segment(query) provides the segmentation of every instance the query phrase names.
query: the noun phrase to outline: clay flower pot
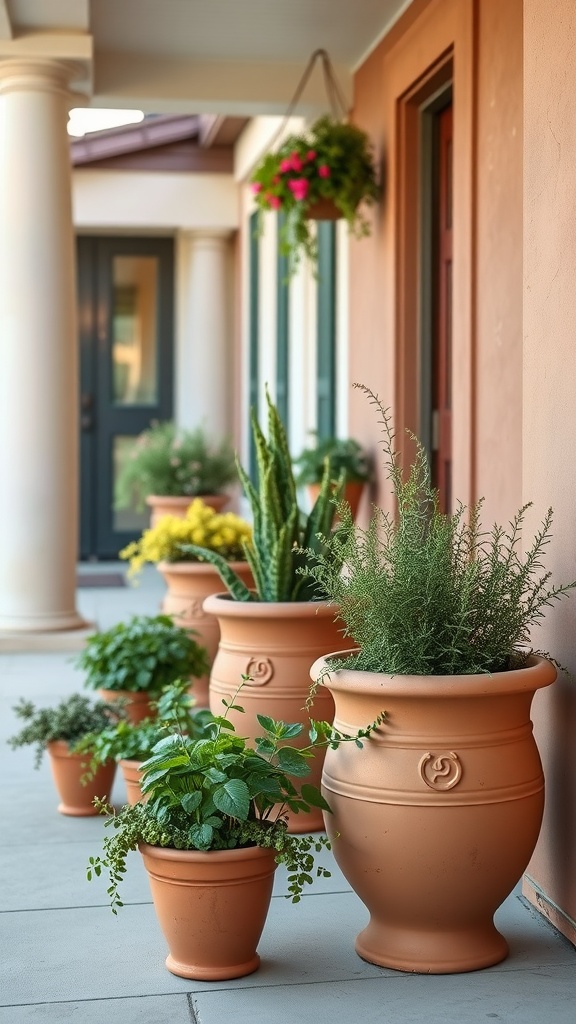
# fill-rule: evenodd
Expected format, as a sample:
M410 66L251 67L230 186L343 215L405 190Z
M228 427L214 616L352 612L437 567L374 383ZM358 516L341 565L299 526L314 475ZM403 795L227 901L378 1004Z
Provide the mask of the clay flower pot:
M122 773L126 787L127 803L132 805L148 799L142 796L140 784L142 774L140 770L140 760L120 759L118 763Z
M157 566L167 585L167 593L162 603L162 612L171 615L175 624L195 632L197 641L206 648L210 665L212 665L217 652L220 635L218 619L204 608L205 598L222 589L222 581L216 568L207 562L173 562L161 561ZM209 674L203 677L192 681L192 692L197 702L197 707L207 707L209 702ZM247 562L230 562L232 567L249 587L253 584L252 574Z
M139 848L148 874L156 914L170 951L166 961L167 970L181 977L208 981L236 978L252 973L260 965L260 957L256 951L269 908L276 865L273 850L256 847L210 852L184 851L141 844Z
M489 675L453 676L395 676L341 669L322 678L336 699L335 726L348 734L386 712L387 718L361 750L351 743L327 752L321 789L334 814L325 816L327 832L335 839L332 850L341 869L370 912L370 922L356 939L356 950L363 959L381 966L419 973L455 973L487 967L506 958L509 946L494 926L493 915L526 869L540 830L544 799L544 779L529 712L535 691L554 682L556 671L548 661L534 657L527 668ZM311 677L316 680L326 666L325 658L312 665Z
M151 511L150 522L150 527L154 527L161 518L166 515L171 515L184 518L188 508L196 496L171 496L149 495L145 500ZM228 494L220 494L216 495L199 495L205 504L219 512L230 500Z
M228 717L239 734L253 740L263 732L256 715L261 714L290 723L301 723L304 727L300 742L301 747L309 744L308 723L310 717L331 722L334 714L333 700L328 690L320 688L309 714L304 708L310 687L309 672L313 661L328 650L348 646L350 641L341 636L342 624L333 605L323 602L249 602L235 601L225 594L217 594L205 599L205 610L217 617L221 633L220 642L210 678L210 709L215 716L223 713L222 699L229 700L236 693L243 674L252 678L245 684L237 701L245 710L244 714L230 711ZM296 833L324 830L321 809L312 808L310 813L289 814L289 832ZM311 761L311 774L304 780L319 788L322 769L322 757L318 753Z
M93 805L94 796L108 800L112 789L117 764L113 760L99 768L90 782L83 786L81 779L87 772L89 757L85 754L71 753L67 741L58 740L47 743L47 747L53 779L61 801L57 809L62 814L70 816L95 816L99 813Z
M125 699L127 702L125 710L128 720L133 724L137 724L146 718L153 717L151 706L151 701L155 698L145 691L111 690L100 688L98 692L103 701L109 702L113 702L121 698Z
M360 503L364 490L367 486L365 481L351 481L345 484L343 498L348 502L353 519L356 519ZM311 506L312 508L320 492L320 483L311 483L306 485L306 489L308 494ZM335 525L338 521L338 517L335 517Z

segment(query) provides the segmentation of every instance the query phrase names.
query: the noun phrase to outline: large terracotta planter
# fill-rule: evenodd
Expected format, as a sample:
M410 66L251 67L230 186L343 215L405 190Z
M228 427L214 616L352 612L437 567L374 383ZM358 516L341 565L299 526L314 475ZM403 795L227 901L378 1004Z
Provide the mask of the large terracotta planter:
M348 743L327 752L321 788L334 813L326 816L326 828L333 841L333 852L341 869L370 912L370 922L356 939L356 951L366 961L404 971L428 973L455 973L487 967L506 958L509 946L493 924L494 913L521 877L537 840L543 811L544 783L540 759L532 732L530 708L535 690L553 683L557 672L549 662L535 657L525 669L490 675L441 677L393 676L342 669L323 677L336 702L335 726L347 734L370 722L384 709L388 718L362 749ZM313 664L311 675L315 680L325 667L324 658Z
M263 733L256 714L292 723L300 722L304 727L303 734L293 742L302 746L309 744L308 729L309 719L333 721L334 705L330 693L323 687L319 691L309 714L304 708L310 686L309 670L318 655L349 645L349 640L344 640L341 633L342 623L334 620L337 613L333 605L323 602L240 602L219 593L206 599L205 610L216 616L220 625L221 637L210 679L210 709L213 714L224 714L222 699L229 700L237 690L243 674L251 677L242 690L237 701L245 710L244 714L231 711L229 717L239 734L252 740ZM324 830L322 811L312 808L310 813L289 814L289 830L294 833ZM311 773L304 781L320 786L323 756L319 753L311 761Z
M98 692L102 700L111 703L121 698L127 701L125 709L128 720L133 724L137 724L146 718L153 717L151 706L151 702L156 697L151 697L149 693L145 691L113 690L104 689L100 688Z
M157 566L167 585L167 593L162 603L162 611L172 616L175 624L196 632L196 641L206 648L210 665L214 662L221 633L218 620L214 614L210 614L204 607L205 598L222 589L222 580L216 568L207 562L172 562L162 561ZM192 691L199 707L207 707L209 702L209 673L203 677L192 681ZM231 566L249 587L253 585L252 574L247 562L231 562Z
M141 780L142 774L140 767L141 762L137 760L125 759L121 759L118 763L124 779L128 804L133 805L140 802L146 802L147 798L142 796L141 787Z
M196 496L169 496L149 495L145 500L151 511L150 520L150 527L154 527L163 516L170 515L184 518L187 510ZM199 495L205 504L219 512L230 500L229 495L224 494L216 495Z
M99 768L92 779L84 786L80 779L87 774L89 758L87 754L71 753L67 742L60 740L50 742L47 745L53 779L61 801L57 808L59 813L69 816L95 816L99 813L93 805L94 798L99 797L108 802L112 788L117 764L113 760Z
M181 977L208 981L236 978L252 973L260 964L257 948L269 908L276 865L273 850L256 847L211 852L183 851L140 844L139 848L148 874L156 914L170 951L166 961L167 970Z

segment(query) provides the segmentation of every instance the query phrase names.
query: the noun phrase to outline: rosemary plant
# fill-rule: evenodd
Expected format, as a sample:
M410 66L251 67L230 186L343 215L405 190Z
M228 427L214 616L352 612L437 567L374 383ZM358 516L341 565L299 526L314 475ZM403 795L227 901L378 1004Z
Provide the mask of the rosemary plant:
M452 515L441 514L437 493L431 485L428 456L416 437L416 458L405 481L399 464L389 413L369 387L357 384L380 413L386 472L396 500L396 517L376 508L367 530L355 528L346 502L337 507L344 529L324 539L325 549L315 549L315 559L300 571L316 582L339 607L339 613L358 651L345 661L349 668L400 675L441 675L491 673L522 666L533 652L529 630L543 617L544 609L576 587L576 582L560 586L550 586L551 573L541 571L544 551L551 538L552 512L550 508L530 546L522 555L521 536L525 514L530 505L523 506L506 527L495 525L486 533L480 525L481 500L470 509L460 504Z
M253 573L255 591L250 590L225 560L216 552L193 545L182 546L184 550L215 565L233 598L242 601L290 602L323 599L324 592L319 580L299 572L309 561L313 562L324 548L324 538L330 534L336 509L336 502L342 493L343 477L339 481L335 496L330 458L326 460L319 495L309 515L304 514L298 506L292 460L284 427L277 409L266 392L268 408L268 439L264 435L253 408L251 415L251 423L257 458L258 488L254 485L243 468L238 464L238 471L243 488L251 506L253 522L253 536L243 542L244 553Z

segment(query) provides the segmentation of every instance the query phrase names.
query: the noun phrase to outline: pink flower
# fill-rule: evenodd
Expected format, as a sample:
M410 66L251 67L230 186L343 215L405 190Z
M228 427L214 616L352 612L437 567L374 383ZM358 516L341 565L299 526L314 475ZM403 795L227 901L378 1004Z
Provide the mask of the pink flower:
M291 168L296 172L300 172L302 168L302 162L297 152L295 150L291 155Z
M315 159L317 155L316 151L312 150L310 150L307 155L307 161L311 161Z
M262 188L262 184L258 182L254 182L251 186L252 191L254 194L258 194L261 190Z
M269 198L269 202L270 206L274 209L278 209L282 206L281 200L278 196L272 195Z
M331 172L329 166L325 164L319 166L318 171L319 177L326 178L330 177Z
M294 179L288 182L288 186L292 192L296 200L300 201L305 199L309 190L309 182L303 178L298 179Z
M289 159L284 159L280 162L279 169L281 173L286 173L292 169L292 162L291 158Z

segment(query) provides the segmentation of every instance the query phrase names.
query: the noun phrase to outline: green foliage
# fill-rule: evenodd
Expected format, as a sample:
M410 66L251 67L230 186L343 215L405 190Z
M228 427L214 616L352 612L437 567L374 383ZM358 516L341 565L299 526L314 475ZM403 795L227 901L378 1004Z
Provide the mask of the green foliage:
M551 572L542 572L542 558L551 537L552 510L548 511L530 547L521 555L521 532L527 505L520 509L506 528L495 524L488 534L480 526L481 501L469 510L460 504L451 517L440 513L437 492L431 487L428 460L423 448L416 438L416 457L407 480L404 480L396 451L389 413L369 388L358 384L381 414L385 466L397 504L396 518L377 509L366 531L354 526L348 506L342 502L337 511L345 528L327 541L327 551L304 571L319 583L337 604L347 632L360 650L345 662L347 667L397 675L442 675L488 673L506 670L524 663L531 653L530 629L542 619L545 609L575 587L576 583L550 587ZM346 566L342 574L335 567L341 560Z
M344 123L323 115L303 134L290 136L276 152L267 153L251 177L252 186L261 221L264 214L273 210L287 214L279 235L280 251L289 258L289 275L293 276L304 254L315 266L318 254L316 235L311 231L307 207L321 200L332 200L348 224L349 231L357 238L369 235L369 225L359 205L371 205L380 197L371 145L367 134L353 124Z
M157 701L151 703L155 715L136 724L123 719L115 723L110 723L103 729L86 734L74 747L74 752L87 753L91 758L88 766L89 774L93 775L99 766L110 760L147 760L157 742L175 729L194 739L203 735L207 724L214 719L211 712L206 708L195 710L193 697L189 691L190 683L189 678L176 681L163 689Z
M353 482L369 481L371 474L371 469L368 457L358 442L353 439L342 439L331 437L320 439L316 436L316 442L313 447L305 448L293 462L297 470L296 479L297 486L319 482L323 476L326 459L330 460L331 479L337 481L343 473L345 482Z
M144 499L151 494L165 496L194 496L220 493L226 486L236 480L235 458L233 448L227 440L214 445L200 426L191 431L180 430L170 421L155 423L136 438L132 452L121 466L116 483L115 503L117 508L128 508L134 506L138 510L144 509Z
M59 740L67 741L71 747L87 734L111 728L122 720L125 713L121 701L117 704L91 700L86 695L74 694L52 707L37 708L31 701L21 698L13 708L17 717L26 723L20 732L6 740L13 749L28 745L35 746L34 768L39 768L47 743Z
M133 692L144 691L157 696L164 687L183 677L203 677L209 670L206 650L193 639L190 631L175 625L171 617L167 615L147 616L133 616L128 622L117 624L105 631L98 632L89 637L75 664L86 672L85 686L94 689L125 690Z
M227 710L206 726L206 736L196 739L176 731L156 744L153 754L143 765L142 791L149 796L148 802L124 807L116 815L108 805L97 803L100 810L110 815L106 823L113 831L104 838L104 857L90 857L88 868L88 880L106 868L110 879L109 893L113 912L121 905L118 889L126 870L126 856L142 842L176 849L205 851L230 849L255 845L275 849L277 863L284 863L288 867L290 899L298 903L304 885L312 882L313 852L330 845L325 837L288 835L285 815L288 809L295 813L317 807L330 810L318 789L311 784L299 783L310 771L310 759L318 749L346 742L362 743L379 724L383 717L353 736L344 736L327 723L310 722L310 744L297 749L290 742L301 734L303 725L278 722L264 716L258 716L263 733L254 750L235 731L227 716L229 709L244 710L234 703L237 693L231 702L222 701ZM324 868L318 867L317 874L329 874Z
M286 602L306 601L323 598L324 592L312 577L303 575L299 570L318 555L325 545L320 535L328 536L331 529L336 509L330 464L325 466L318 498L309 515L305 515L298 507L292 464L285 430L277 409L266 392L268 408L268 439L264 435L253 408L251 416L252 431L257 455L258 483L257 489L241 465L238 470L244 491L251 504L253 523L253 537L243 543L245 556L251 568L255 583L255 592L249 589L225 560L215 552L192 545L187 548L193 554L215 565L234 599L244 601ZM340 495L344 483L340 479L335 497Z

